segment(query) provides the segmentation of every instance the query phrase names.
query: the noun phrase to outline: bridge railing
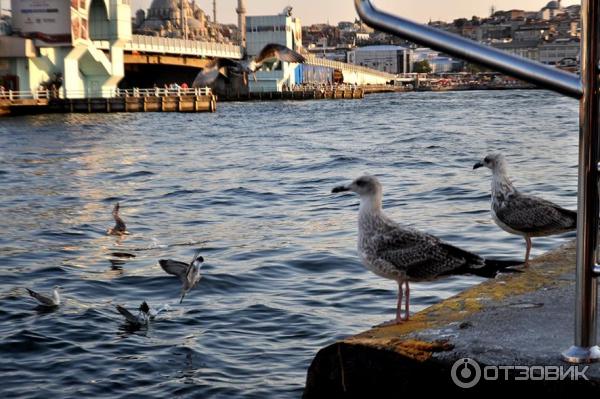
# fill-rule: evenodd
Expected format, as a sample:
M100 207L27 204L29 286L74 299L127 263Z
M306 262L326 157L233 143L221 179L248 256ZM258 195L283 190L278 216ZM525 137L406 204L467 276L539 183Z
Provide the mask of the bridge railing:
M132 35L131 41L126 42L124 46L125 51L136 51L150 53L188 55L214 57L221 57L239 59L243 58L243 51L241 47L233 44L173 38L169 38L144 35ZM106 41L94 41L94 45L99 49L108 50L110 47L110 42Z
M43 89L45 90L26 91L0 90L0 100L7 100L11 101L15 100L32 99L49 99L57 96L58 92L55 90L49 90Z
M212 94L212 90L207 87L203 88L143 88L121 89L117 89L114 91L115 97L170 97L193 96L207 96Z
M327 67L335 69L346 70L346 71L362 73L378 76L391 80L396 78L397 75L362 66L358 65L341 62L317 57L313 55L306 55L307 63L311 65Z
M208 96L212 94L212 90L207 87L203 88L140 88L88 91L90 90L68 90L65 94L64 90L47 90L25 91L0 90L0 100L16 101L17 100L31 100L59 98L73 99L90 98L138 97L171 97L194 96Z

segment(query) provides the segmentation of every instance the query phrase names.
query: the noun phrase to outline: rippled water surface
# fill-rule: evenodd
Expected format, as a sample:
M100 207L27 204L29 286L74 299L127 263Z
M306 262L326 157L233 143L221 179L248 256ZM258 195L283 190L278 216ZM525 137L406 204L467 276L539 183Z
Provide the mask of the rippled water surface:
M474 162L492 150L506 153L516 185L524 191L539 194L571 209L576 207L577 102L542 91L423 93L372 95L361 101L223 103L216 114L164 114L54 115L0 119L0 379L2 397L214 397L295 398L301 395L308 365L320 347L394 317L396 284L372 275L361 267L355 251L357 198L329 194L332 187L366 172L378 175L384 185L384 208L396 220L435 234L456 245L499 259L524 256L524 240L503 232L489 220L489 172L471 169ZM189 260L198 248L206 260L200 284L178 305L179 281L163 273L156 260L163 258ZM480 281L470 276L412 285L413 311L421 309ZM126 327L113 305L137 306L144 299L154 307L170 305L147 329L133 330ZM65 305L49 313L37 309L22 287L48 291L55 285L63 286ZM118 200L131 234L120 240L105 234L112 225L111 207ZM533 257L574 236L534 239Z

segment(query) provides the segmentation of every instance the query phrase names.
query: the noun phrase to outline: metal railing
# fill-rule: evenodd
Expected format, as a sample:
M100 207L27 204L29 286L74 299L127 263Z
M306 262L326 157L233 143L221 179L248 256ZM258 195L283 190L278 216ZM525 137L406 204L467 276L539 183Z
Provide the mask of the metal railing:
M193 96L207 96L212 94L212 90L207 87L203 88L143 88L121 89L114 89L114 97L170 97Z
M306 55L307 60L307 64L317 66L327 67L337 69L353 72L368 74L380 77L391 80L395 79L398 75L393 74L378 70L354 64L346 63L317 57L313 55Z
M212 57L220 57L238 59L243 58L243 49L238 45L234 44L172 38L142 35L132 35L131 40L126 42L123 47L125 51L136 51L148 53L186 55ZM93 41L95 47L99 49L106 50L110 49L110 42L105 40Z
M57 96L58 91L48 90L24 91L4 90L0 90L0 100L7 100L11 101L18 100L31 99L35 100L40 99L49 99Z
M372 27L465 60L476 63L539 86L580 100L580 120L578 196L577 247L575 323L575 344L562 354L564 360L573 363L587 363L600 360L600 349L597 345L597 279L600 268L596 262L599 207L598 179L600 104L599 50L600 30L600 0L582 0L581 17L582 24L581 57L581 77L558 69L500 51L468 39L377 10L369 0L354 0L357 11L362 20Z
M203 88L143 88L121 89L77 90L67 90L65 94L65 89L53 90L21 91L5 90L0 92L0 100L16 101L19 100L30 100L59 98L68 99L97 98L139 97L171 97L194 96L208 96L212 94L212 90L207 87Z

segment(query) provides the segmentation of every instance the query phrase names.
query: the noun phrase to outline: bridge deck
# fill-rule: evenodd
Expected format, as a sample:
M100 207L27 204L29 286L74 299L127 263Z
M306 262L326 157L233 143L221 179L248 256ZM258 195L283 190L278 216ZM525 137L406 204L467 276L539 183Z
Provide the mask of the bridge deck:
M239 45L210 42L149 36L139 35L132 35L132 39L125 44L124 50L128 52L138 52L164 54L193 55L194 56L239 59L243 58L243 51ZM110 41L94 41L94 45L98 48L104 50L110 50Z

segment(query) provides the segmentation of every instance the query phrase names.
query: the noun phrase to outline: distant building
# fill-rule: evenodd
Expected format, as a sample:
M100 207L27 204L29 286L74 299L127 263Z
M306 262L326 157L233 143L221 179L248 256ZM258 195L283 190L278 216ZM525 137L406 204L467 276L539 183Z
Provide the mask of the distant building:
M403 73L408 73L411 69L411 51L405 47L389 45L379 45L375 46L369 46L356 48L355 50L348 52L348 63L359 65L394 74Z
M247 52L248 56L254 56L258 54L264 46L270 43L275 43L283 45L295 50L299 50L302 46L302 29L300 19L290 15L273 15L271 16L249 16L246 18ZM281 91L284 85L290 87L302 80L297 74L301 70L296 64L281 63L275 65L273 70L261 70L256 73L258 80L255 82L251 77L249 80L249 90L252 92L263 91Z
M501 42L492 43L492 46L496 48L511 54L530 59L536 61L540 61L539 46L539 41L536 40L532 41L523 41Z
M542 43L539 47L539 61L545 64L554 65L561 65L567 60L579 61L580 49L580 41L577 39L570 39L566 38L564 39L558 39L552 42Z
M147 13L143 10L138 10L135 15L133 26L133 33L137 34L167 37L181 38L186 37L193 40L197 40L226 42L230 39L221 33L222 27L215 23L210 21L210 17L197 5L195 1L189 2L189 0L153 0ZM183 5L184 13L182 17L181 11Z
M553 1L548 2L546 6L540 10L539 18L543 20L549 20L554 18L558 15L564 12L564 11L561 5L561 0Z

